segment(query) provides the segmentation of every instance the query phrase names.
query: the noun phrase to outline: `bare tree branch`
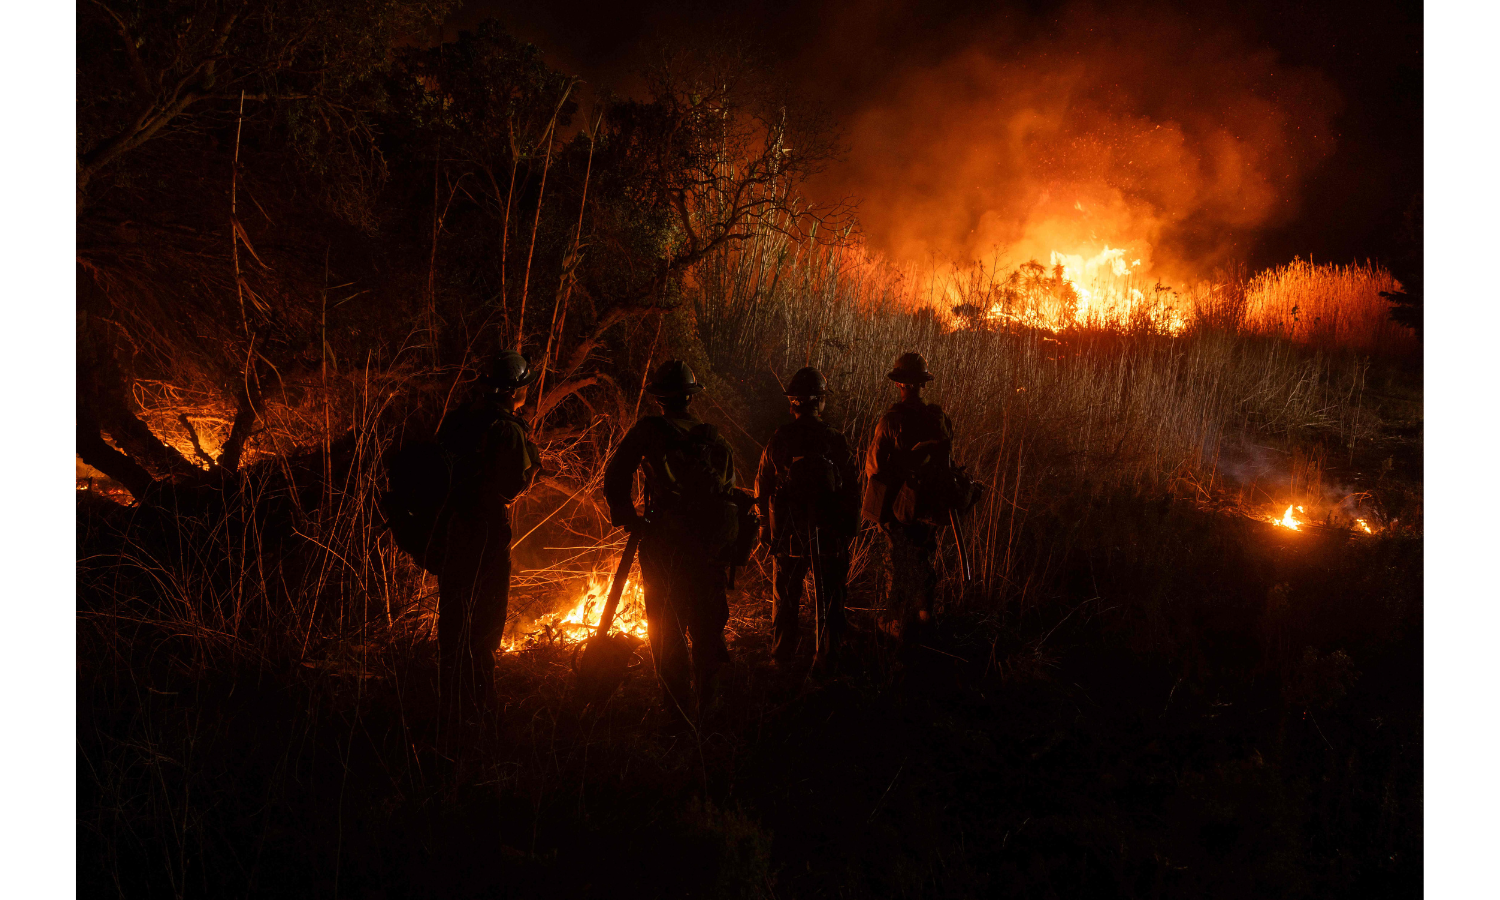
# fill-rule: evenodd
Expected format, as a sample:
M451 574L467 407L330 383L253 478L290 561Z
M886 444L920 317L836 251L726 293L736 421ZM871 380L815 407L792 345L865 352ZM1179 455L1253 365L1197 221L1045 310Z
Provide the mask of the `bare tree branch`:
M107 476L123 485L138 499L144 497L155 483L155 479L146 469L124 453L114 448L104 439L97 419L86 408L80 407L77 414L76 435L76 452L83 462L100 470Z

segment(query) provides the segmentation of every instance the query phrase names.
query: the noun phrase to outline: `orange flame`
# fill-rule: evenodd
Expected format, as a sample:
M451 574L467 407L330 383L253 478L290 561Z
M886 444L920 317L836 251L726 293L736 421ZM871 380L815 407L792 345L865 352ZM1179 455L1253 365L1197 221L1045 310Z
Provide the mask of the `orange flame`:
M979 307L975 312L992 322L1005 322L1056 332L1075 327L1123 327L1144 324L1170 334L1179 334L1189 326L1188 301L1168 288L1150 289L1149 246L1139 241L1131 243L1134 250L1105 243L1072 244L1070 250L1053 249L1018 266L1006 277L1004 267L968 269L953 264L928 272L926 293L932 303L945 311L961 304Z
M1148 304L1145 293L1137 286L1141 272L1142 258L1127 259L1127 250L1106 243L1098 253L1089 257L1087 249L1071 254L1053 250L1050 254L1050 265L1062 267L1062 278L1079 297L1071 321L1058 323L1062 325L1122 325L1143 317L1167 333L1178 334L1187 326L1186 317L1173 306Z
M1294 508L1297 513L1305 514L1305 507L1299 506L1289 505L1281 517L1273 516L1268 516L1268 520L1273 524L1296 531L1301 530L1301 525L1305 524L1294 515Z
M612 568L603 572L597 572L587 578L587 582L569 607L535 618L530 630L516 635L503 642L502 651L511 652L554 643L571 644L585 640L595 633L607 601ZM611 627L611 632L620 632L642 639L648 637L643 590L638 580L631 578L626 581Z

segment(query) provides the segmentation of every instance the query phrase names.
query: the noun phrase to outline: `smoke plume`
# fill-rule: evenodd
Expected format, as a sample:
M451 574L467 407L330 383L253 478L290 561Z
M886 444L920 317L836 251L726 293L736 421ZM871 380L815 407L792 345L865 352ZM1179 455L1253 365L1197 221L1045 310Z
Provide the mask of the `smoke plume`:
M1259 231L1287 220L1297 212L1299 188L1313 167L1334 150L1330 122L1340 103L1336 90L1318 72L1281 65L1273 52L1223 26L1205 26L1176 14L1105 13L1076 5L1043 25L999 19L954 23L913 52L909 36L891 41L900 46L877 90L854 98L846 120L847 163L828 173L818 190L860 198L862 224L871 247L899 261L988 262L998 250L1000 262L1049 261L1054 252L1095 260L1110 247L1109 261L1147 278L1183 279L1207 275L1213 266L1247 252ZM829 22L843 48L823 58L827 73L844 64L869 68L880 60L879 25L835 18Z

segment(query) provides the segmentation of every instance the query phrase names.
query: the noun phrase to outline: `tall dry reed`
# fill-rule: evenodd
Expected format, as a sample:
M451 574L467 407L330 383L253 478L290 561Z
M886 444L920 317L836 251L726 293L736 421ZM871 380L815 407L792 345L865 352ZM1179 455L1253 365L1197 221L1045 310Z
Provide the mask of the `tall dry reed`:
M1380 293L1401 291L1401 284L1383 268L1369 263L1348 265L1316 264L1302 259L1256 274L1245 284L1245 329L1325 348L1351 348L1366 352L1407 352L1415 346L1415 335L1389 318L1390 304Z
M694 296L696 327L715 370L753 390L768 370L780 379L804 364L820 367L832 384L828 414L861 449L896 392L884 376L893 358L908 350L923 352L937 376L927 394L957 422L956 456L990 487L971 534L985 587L998 590L1016 579L1015 536L1033 502L1063 493L1159 489L1180 478L1213 485L1220 451L1230 442L1284 438L1315 431L1350 443L1362 433L1359 409L1366 363L1355 355L1301 347L1285 334L1264 334L1223 311L1225 291L1203 295L1222 304L1192 317L1187 327L1148 306L1130 320L1050 330L1028 326L1025 315L983 315L1005 299L1015 302L1017 279L990 270L951 278L942 291L954 312L930 306L931 284L871 262L857 246L798 244L770 228L734 250L720 254L701 269ZM1325 273L1324 281L1344 284L1345 296L1361 296L1376 274L1362 270L1353 274ZM1036 283L1022 300L1058 290L1044 270L1022 273ZM1333 333L1337 341L1354 334L1351 326Z

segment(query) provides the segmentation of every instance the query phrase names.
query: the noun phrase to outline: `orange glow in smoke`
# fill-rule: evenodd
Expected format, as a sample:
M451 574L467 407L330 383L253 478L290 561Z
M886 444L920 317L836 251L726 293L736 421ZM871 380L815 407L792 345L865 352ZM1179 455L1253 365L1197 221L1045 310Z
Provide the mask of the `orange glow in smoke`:
M1181 296L1198 293L1259 234L1297 214L1303 182L1336 149L1331 124L1341 102L1334 86L1308 68L1291 68L1232 30L1210 30L1176 17L1095 10L1066 18L1038 36L955 33L945 52L893 66L877 94L855 99L847 127L847 159L816 182L826 197L858 196L860 225L871 252L920 277L907 280L943 316L959 305L971 306L953 323L960 328L981 321L1058 331L1083 325L1130 324L1175 334L1185 331L1194 316ZM1009 297L985 297L965 283L972 266L1004 276L1033 262L1049 277L1060 269L1056 285L1019 285ZM860 41L840 52L869 54Z

